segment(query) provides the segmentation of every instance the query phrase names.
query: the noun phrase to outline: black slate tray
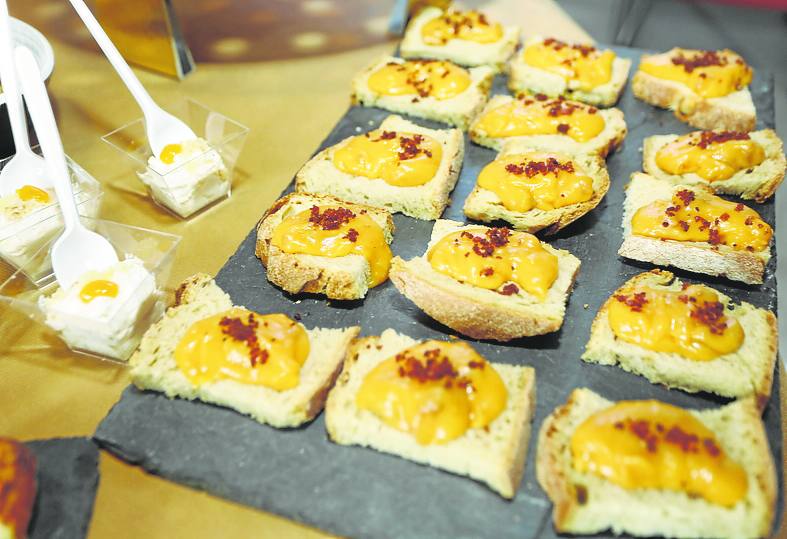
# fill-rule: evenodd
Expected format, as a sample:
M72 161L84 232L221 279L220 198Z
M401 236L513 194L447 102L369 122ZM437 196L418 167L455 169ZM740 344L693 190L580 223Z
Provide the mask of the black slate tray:
M367 449L337 446L328 441L322 416L304 428L282 431L262 426L230 410L183 400L170 401L158 393L140 391L129 387L94 435L99 443L122 458L138 464L149 472L340 535L356 537L555 537L550 518L552 506L536 482L534 471L534 435L530 445L525 476L514 501L506 501L476 482ZM504 344L481 342L473 344L489 361L532 365L537 371L537 408L532 432L536 433L546 415L564 401L573 388L586 386L611 399L655 398L683 406L705 408L725 402L710 395L691 395L650 384L647 380L616 368L587 364L580 359L595 312L615 288L650 265L624 261L615 254L621 242L622 190L631 173L641 169L641 141L647 135L690 131L669 112L656 109L634 99L628 88L618 105L625 112L629 133L623 147L608 160L612 186L599 207L549 240L558 247L567 249L583 260L579 277L569 303L563 327L558 333ZM388 282L372 290L364 301L344 303L287 295L267 282L263 267L254 255L254 230L217 275L217 282L240 304L262 312L299 313L306 327L361 325L363 334L374 335L389 327L417 338L444 338L453 332L427 317ZM755 287L678 272L679 277L712 284L733 298L776 310L775 257L767 267L764 285ZM496 153L467 141L463 170L444 217L463 221L462 206L481 167L493 159ZM405 258L423 254L433 224L397 215L393 252ZM388 113L382 110L353 107L348 111L319 149L378 125ZM762 127L774 127L773 77L758 74L751 87ZM773 394L763 417L780 478L782 448L777 376ZM773 201L757 207L766 221L775 224ZM636 62L643 50L618 48L617 53ZM505 93L504 81L498 76L492 92ZM780 489L776 523L780 522L783 493ZM439 126L431 122L415 120L423 125Z
M85 438L63 438L34 441L25 443L35 455L37 460L37 493L32 518L28 529L29 539L74 539L86 537L91 518L99 479L98 466L99 449L92 440Z

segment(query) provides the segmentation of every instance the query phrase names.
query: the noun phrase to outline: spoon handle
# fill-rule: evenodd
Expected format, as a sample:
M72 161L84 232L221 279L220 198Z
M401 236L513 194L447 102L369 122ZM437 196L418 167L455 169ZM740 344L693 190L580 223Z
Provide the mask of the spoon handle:
M69 0L73 7L105 55L140 106L147 119L149 112L158 111L158 107L140 82L83 0Z
M15 48L16 62L18 66L21 83L28 105L29 110L44 156L49 176L53 183L60 207L63 214L66 233L80 225L78 211L74 199L72 187L63 149L51 105L35 59L31 51L23 45Z
M30 146L22 100L17 81L17 76L15 64L13 57L13 41L11 32L9 11L6 0L0 0L0 78L2 82L16 153L20 153L26 150L30 151Z

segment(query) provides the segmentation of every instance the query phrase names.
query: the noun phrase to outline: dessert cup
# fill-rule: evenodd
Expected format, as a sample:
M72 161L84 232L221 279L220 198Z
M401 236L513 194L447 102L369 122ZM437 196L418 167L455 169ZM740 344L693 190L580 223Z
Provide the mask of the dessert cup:
M167 109L187 124L197 136L207 142L207 147L198 152L185 157L183 161L172 166L164 165L152 152L146 133L143 119L139 118L103 136L102 140L126 156L132 163L139 178L146 186L151 197L157 204L180 218L188 218L229 197L235 165L249 130L239 123L190 99L184 99ZM174 145L184 141L173 141Z

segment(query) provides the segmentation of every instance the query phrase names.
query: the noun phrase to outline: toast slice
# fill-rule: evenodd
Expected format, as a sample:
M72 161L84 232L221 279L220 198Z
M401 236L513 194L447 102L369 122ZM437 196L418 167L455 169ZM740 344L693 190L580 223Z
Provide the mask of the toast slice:
M577 173L592 177L593 194L589 200L549 210L533 208L525 212L519 212L506 208L497 194L476 184L466 199L463 209L465 216L475 220L488 223L502 220L510 224L513 229L533 233L547 228L547 234L553 234L580 218L595 208L601 201L609 189L610 181L604 159L597 155L578 154L569 156ZM511 140L505 144L497 158L518 154L526 154L532 151L528 142L521 140ZM567 155L563 153L554 155Z
M680 82L660 78L638 69L632 79L632 90L635 96L645 102L658 107L672 110L679 119L698 129L716 129L747 132L753 130L756 124L756 111L749 89L744 88L722 97L703 98L686 85ZM675 49L656 55L643 55L641 61L674 54Z
M590 140L583 142L576 141L568 135L559 133L555 134L521 136L507 137L494 137L484 131L481 122L485 115L496 109L507 105L516 99L523 103L531 101L540 102L531 94L521 93L516 98L508 95L493 95L486 105L470 126L469 133L471 140L480 145L500 151L506 142L515 141L526 144L532 148L576 154L596 154L603 158L621 145L627 133L627 129L623 112L618 108L601 109L596 111L604 120L604 129ZM565 100L564 104L582 110L594 109L595 107L576 101Z
M20 442L9 438L0 437L0 536L4 539L23 539L27 537L28 528L35 502L37 489L36 472L37 462L34 454L29 448Z
M377 223L383 230L386 240L390 244L393 239L394 225L390 213L383 209L346 202L328 195L313 195L302 193L292 193L278 200L265 213L257 226L256 254L266 268L268 280L290 293L308 293L323 294L332 299L346 300L364 298L369 288L368 283L371 270L368 261L362 256L353 254L341 257L329 257L301 254L286 253L270 243L274 230L287 217L309 209L314 206L337 206L349 209L355 213L365 213Z
M400 53L403 58L426 58L448 60L460 65L469 67L484 66L492 67L496 73L502 71L508 58L514 53L519 40L520 29L515 26L502 26L502 38L490 43L481 43L468 40L452 38L443 43L435 44L426 43L422 35L423 27L430 22L444 16L445 12L434 5L423 9L410 21L400 45ZM490 25L495 21L488 21ZM447 13L451 14L453 10Z
M688 186L682 185L673 185L667 181L658 179L643 173L634 173L626 189L623 220L624 240L617 253L624 257L663 266L671 266L693 272L724 277L749 284L762 284L764 269L770 259L770 248L757 252L739 251L725 245L712 245L708 243L670 240L665 240L632 234L631 229L631 220L638 209L654 201L671 199L674 193L683 190L710 193L709 189L703 185Z
M545 249L558 257L558 274L545 299L541 300L521 289L509 295L463 283L435 270L427 259L426 254L406 261L398 257L393 258L390 274L391 280L398 290L432 318L462 334L472 338L505 341L520 337L538 335L557 331L562 324L567 300L580 266L580 260L565 250L555 249L547 244L542 244ZM446 235L463 230L489 229L478 225L469 225L449 220L437 220L434 226L426 253Z
M732 398L754 397L759 406L764 406L770 396L778 348L778 332L776 318L773 313L744 302L735 306L729 297L716 291L724 308L725 317L736 319L744 332L744 341L738 350L709 361L697 361L684 357L679 354L658 352L617 338L613 331L608 318L608 309L615 296L629 293L646 287L658 290L677 291L682 290L682 282L671 273L663 270L653 270L635 276L618 289L605 303L599 311L593 322L589 339L582 360L605 365L617 365L629 372L643 376L652 382L691 392L705 391Z
M175 348L193 323L228 310L234 306L229 296L217 286L211 277L205 274L196 274L183 282L177 290L175 306L168 309L164 317L146 332L138 349L130 360L132 382L139 388L162 392L168 397L202 401L233 409L258 421L278 428L298 426L313 419L323 408L328 391L338 375L352 339L358 335L360 328L356 326L336 329L321 328L307 329L310 347L309 354L301 369L299 385L289 390L279 391L263 386L246 384L233 380L227 379L194 386L180 370L174 359Z
M600 107L611 107L617 102L625 86L631 64L630 60L622 58L616 56L612 64L612 71L610 80L589 90L581 90L576 81L568 80L559 74L529 65L525 60L523 52L519 51L513 57L508 65L509 75L508 87L513 93L524 92L541 93L551 97L563 96L567 98ZM534 36L526 40L523 50L532 45L544 42L546 39L540 36Z
M719 408L689 412L713 431L725 454L744 468L748 481L748 491L743 499L730 508L710 503L700 497L691 497L684 492L655 489L625 489L595 475L577 472L573 467L570 440L577 427L591 415L614 404L588 389L580 388L573 391L565 404L555 409L544 421L540 429L536 459L536 473L539 483L553 502L553 524L557 532L587 535L610 529L617 534L626 533L637 536L691 537L733 539L764 537L769 534L774 513L777 491L775 471L764 428L754 399L746 398Z
M505 498L514 498L523 474L535 405L535 369L528 367L496 363L490 363L502 378L508 393L507 406L487 428L470 429L463 435L446 443L425 445L418 444L411 434L390 427L372 413L356 407L356 396L365 376L380 362L417 343L414 339L388 328L380 336L357 339L353 342L342 372L328 397L325 419L330 440L342 445L360 445L471 478L483 483Z
M751 139L762 147L765 153L765 161L748 169L740 170L728 179L712 181L708 181L694 173L676 175L666 172L659 167L656 161L656 155L660 149L676 140L680 135L657 135L645 138L643 142L643 168L645 172L659 179L667 180L675 184L691 185L702 184L709 186L715 193L735 195L748 200L753 199L758 202L762 203L772 196L783 181L787 164L784 153L783 143L774 130L766 129L748 133Z
M353 104L369 107L375 107L411 116L440 122L466 130L472 120L486 103L494 74L494 70L487 66L474 67L467 70L471 80L470 85L461 93L451 98L439 100L431 96L395 95L380 95L370 89L368 82L370 75L387 64L402 64L406 60L390 56L386 56L372 63L353 78L351 100Z
M459 129L429 129L410 122L397 115L390 115L381 123L379 129L385 131L418 134L430 137L438 141L442 147L442 159L434 177L425 184L407 187L391 185L384 180L350 175L337 168L333 162L334 153L354 138L350 137L322 151L305 164L296 176L296 191L306 193L333 195L343 200L383 208L393 213L400 212L417 219L432 220L439 218L449 202L449 195L456 183L461 169L464 152L464 137Z

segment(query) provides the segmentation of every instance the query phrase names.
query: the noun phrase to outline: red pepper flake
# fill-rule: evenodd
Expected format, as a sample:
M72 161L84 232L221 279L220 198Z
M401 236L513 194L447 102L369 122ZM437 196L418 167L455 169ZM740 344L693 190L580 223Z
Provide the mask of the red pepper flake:
M694 69L712 66L723 66L728 64L726 57L721 56L715 51L699 51L691 57L687 57L680 53L670 60L674 65L681 66L687 73L691 73Z
M313 206L310 211L309 222L314 224L320 227L324 230L335 230L346 224L356 216L351 210L344 208L325 208L321 214L319 206Z
M710 145L715 143L720 144L728 141L737 140L749 140L750 138L749 134L743 132L733 131L724 131L720 132L708 131L702 131L699 135L699 141L691 143L702 149L706 149Z
M251 367L255 367L258 363L261 365L267 361L269 354L268 350L261 349L258 341L257 332L259 325L254 313L249 313L246 323L241 317L224 317L218 322L222 333L239 342L244 342L249 351Z
M722 239L719 230L716 228L709 228L709 236L708 243L712 245L717 245L722 243Z
M345 236L345 238L354 243L356 242L359 235L359 233L356 229L352 228L350 228Z
M712 438L706 438L703 440L703 444L706 450L711 456L715 457L720 456L721 450Z
M513 295L518 293L519 292L519 288L516 284L512 283L508 283L498 292L501 294L507 296Z
M442 354L439 348L424 351L422 359L416 357L403 352L396 355L395 359L399 366L398 372L401 377L409 378L422 383L429 381L453 380L459 377L450 360Z
M677 424L669 429L664 437L664 441L671 444L676 445L685 453L691 452L695 454L698 450L699 439L696 435L683 431Z
M738 212L743 211L744 207L744 204L740 203L739 203L735 206L734 210Z
M563 134L566 134L569 130L571 125L562 123L557 125L557 131Z
M719 218L721 221L725 221L729 220L730 216L729 214L725 212L720 215Z
M722 303L717 301L710 302L706 301L701 305L695 305L690 314L691 318L707 326L712 334L722 335L727 326L724 315L724 307Z
M416 134L412 137L400 137L400 147L401 151L397 154L400 160L408 160L414 158L423 151L420 145L425 138L421 135Z
M490 276L494 274L494 269L491 267L485 267L487 268L483 268L480 273L481 273L482 276Z
M627 306L634 312L641 312L648 301L645 292L638 292L631 295L621 294L616 294L614 298Z
M647 420L635 420L629 422L629 430L646 443L647 451L652 453L656 453L658 437L650 432L649 423Z
M675 196L682 201L684 206L689 206L691 202L695 199L695 192L685 189L683 189L675 193Z

